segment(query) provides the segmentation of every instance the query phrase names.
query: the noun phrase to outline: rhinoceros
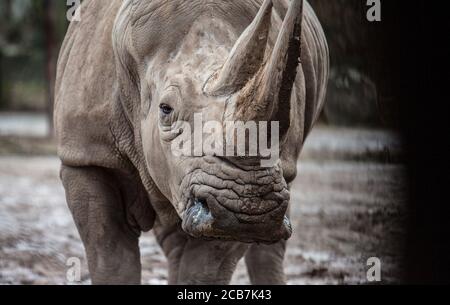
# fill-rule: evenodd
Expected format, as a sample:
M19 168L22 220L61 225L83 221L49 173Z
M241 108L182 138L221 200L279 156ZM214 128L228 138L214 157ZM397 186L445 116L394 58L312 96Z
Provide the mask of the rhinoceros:
M329 71L329 53L323 30L311 7L305 0L86 0L81 4L80 21L71 22L58 59L54 118L59 157L62 163L60 175L65 189L67 202L85 248L92 284L139 284L141 280L139 238L142 233L152 230L168 261L169 271L168 284L228 284L239 260L245 258L251 284L282 284L286 281L283 268L286 243L292 232L288 216L290 186L297 173L297 161L306 137L317 120L324 102ZM201 113L204 121L279 122L279 157L270 167L261 166L261 156L177 155L172 152L171 143L180 135L169 128L177 121L192 123L195 113Z

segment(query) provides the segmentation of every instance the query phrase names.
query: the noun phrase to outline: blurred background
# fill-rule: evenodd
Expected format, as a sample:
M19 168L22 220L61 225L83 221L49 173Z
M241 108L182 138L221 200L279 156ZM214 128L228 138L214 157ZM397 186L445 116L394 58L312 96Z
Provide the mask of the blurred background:
M368 23L366 0L309 0L325 30L330 49L332 66L327 99L320 121L308 139L298 165L299 176L293 185L292 200L292 215L295 233L289 243L285 268L289 284L340 284L367 283L367 258L376 257L382 261L382 283L397 283L402 281L403 250L405 237L405 207L407 188L402 142L398 131L399 113L397 75L390 69L392 62L386 47L391 43L392 21ZM53 88L58 51L68 25L66 1L52 0L1 0L0 5L0 284L66 284L66 262L69 257L80 257L83 268L82 283L89 283L83 249L65 202L64 193L58 177L59 163L52 134ZM143 283L166 284L167 264L152 235L148 232L142 239ZM242 261L232 282L244 284L249 283Z
M31 0L3 0L0 5L0 64L1 69L0 78L1 82L0 93L0 109L4 111L12 111L47 112L51 107L51 93L49 82L52 82L59 47L64 37L68 22L66 18L67 7L65 1Z

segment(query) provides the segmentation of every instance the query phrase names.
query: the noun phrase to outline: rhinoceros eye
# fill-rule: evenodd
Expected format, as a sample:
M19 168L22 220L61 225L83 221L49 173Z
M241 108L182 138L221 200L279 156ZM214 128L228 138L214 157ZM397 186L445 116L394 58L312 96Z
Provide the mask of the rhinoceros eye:
M161 104L160 107L161 112L165 115L169 115L173 112L173 108L170 106L166 104Z

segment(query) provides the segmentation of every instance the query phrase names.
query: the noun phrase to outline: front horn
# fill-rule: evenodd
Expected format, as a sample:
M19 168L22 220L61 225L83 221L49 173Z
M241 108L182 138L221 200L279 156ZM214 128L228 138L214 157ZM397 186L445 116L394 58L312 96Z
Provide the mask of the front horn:
M272 9L273 5L271 0L265 0L255 18L240 37L234 46L228 58L220 71L214 74L205 88L206 93L213 96L228 95L236 92L242 89L260 68L263 62L265 52L269 33Z
M230 95L236 93L234 114L235 120L246 121L280 121L280 137L286 133L290 125L290 113L291 107L290 102L292 91L297 74L297 68L300 63L303 8L303 0L291 0L288 10L285 17L269 60L265 63L263 62L270 30L270 21L273 5L272 0L265 0L254 20L238 40L225 64L219 73L214 75L207 92L212 95Z
M235 116L237 120L247 121L251 120L262 121L278 121L280 124L280 137L284 136L287 132L290 126L291 97L292 91L297 74L297 69L300 62L301 50L302 17L303 13L303 0L292 0L286 15L269 61L251 80L239 93L236 101Z

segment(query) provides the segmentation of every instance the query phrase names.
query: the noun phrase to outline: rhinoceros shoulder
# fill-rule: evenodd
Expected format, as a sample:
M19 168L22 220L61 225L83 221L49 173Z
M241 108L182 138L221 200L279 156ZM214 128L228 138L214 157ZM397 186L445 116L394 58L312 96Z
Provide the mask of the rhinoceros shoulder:
M120 119L114 110L116 83L116 73L111 38L111 34L116 14L120 7L122 0L89 0L83 2L81 9L81 18L79 22L73 21L70 25L60 52L58 62L55 92L55 113L54 117L59 156L65 165L78 166L96 166L115 167L121 160L116 148L114 136L111 131L111 122L116 122Z

